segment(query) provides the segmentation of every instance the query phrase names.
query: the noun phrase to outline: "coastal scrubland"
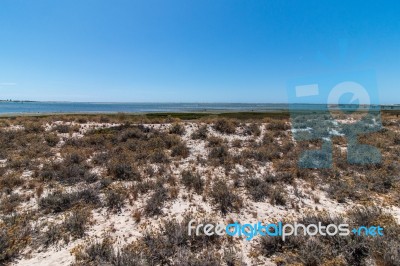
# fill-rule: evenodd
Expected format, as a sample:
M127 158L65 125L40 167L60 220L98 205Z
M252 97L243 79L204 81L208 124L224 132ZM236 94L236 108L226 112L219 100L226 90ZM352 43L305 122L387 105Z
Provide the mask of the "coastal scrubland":
M296 141L291 130L291 121L287 113L250 113L199 114L191 113L132 115L127 114L105 115L61 115L6 117L0 119L0 265L238 265L400 265L400 120L396 114L382 113L383 128L376 132L360 136L359 142L377 147L383 156L380 163L361 165L352 164L347 161L347 140L339 135L333 137L333 167L326 169L303 169L298 167L298 159L302 150L320 148L321 141ZM192 219L213 223L255 223L259 221L317 223L325 224L346 222L354 226L367 225L379 225L385 227L385 235L381 237L350 236L346 237L293 237L283 241L277 237L257 237L250 241L237 237L224 236L188 235L187 223Z

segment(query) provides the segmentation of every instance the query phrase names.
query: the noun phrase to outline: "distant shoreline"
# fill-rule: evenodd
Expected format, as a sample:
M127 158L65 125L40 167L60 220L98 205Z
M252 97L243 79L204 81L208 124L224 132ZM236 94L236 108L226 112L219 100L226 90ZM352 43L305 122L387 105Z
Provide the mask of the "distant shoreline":
M190 114L188 113L201 114L238 113L286 113L295 111L306 112L314 112L323 111L334 110L354 111L357 107L361 111L366 111L370 110L400 112L400 105L360 105L362 106L348 104L344 105L335 105L317 104L313 103L309 104L267 103L111 103L81 102L44 102L34 101L0 100L0 116L31 116L72 114L81 115L115 114L122 113L136 115L154 114L157 113L164 114L173 113Z

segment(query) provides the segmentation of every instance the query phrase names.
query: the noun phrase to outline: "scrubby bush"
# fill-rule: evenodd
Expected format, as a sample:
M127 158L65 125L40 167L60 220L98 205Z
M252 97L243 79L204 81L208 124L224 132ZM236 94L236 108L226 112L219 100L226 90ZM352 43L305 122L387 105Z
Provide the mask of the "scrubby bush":
M58 124L52 129L60 133L69 133L71 129L72 128L68 125L64 124Z
M162 208L164 204L164 203L168 198L168 192L166 188L162 186L158 188L157 188L151 197L148 199L144 208L144 213L149 216L153 216L162 214Z
M187 158L189 155L189 149L186 145L185 143L181 143L177 145L173 147L172 147L171 151L171 155L172 157L176 157Z
M253 136L260 136L261 132L259 125L255 123L250 123L252 124L246 125L244 127L243 133L244 135Z
M47 248L52 245L57 244L63 237L63 230L62 226L52 224L48 226L47 230L41 233L38 239L39 243L45 247L46 248Z
M280 158L280 153L273 147L268 148L266 147L258 147L256 148L250 149L246 149L241 152L241 154L244 158L248 159L252 159L261 162L266 162L270 161L274 159Z
M218 181L215 181L212 187L211 196L216 204L218 205L218 207L222 214L226 214L227 212L234 211L238 211L241 206L241 201L240 197L233 192L231 188L227 186L225 182L221 180L216 180Z
M269 194L269 189L267 183L263 182L261 179L257 178L249 178L245 180L245 186L247 190L247 191L254 201L259 202L259 201L263 201Z
M171 134L184 135L185 133L185 129L183 125L178 123L173 123L175 124L172 124L169 130L170 135Z
M235 123L230 120L224 119L219 119L215 122L214 127L214 129L219 132L225 134L234 134L236 131L236 127Z
M98 153L93 156L92 160L93 164L98 165L105 165L108 161L110 157L110 155L109 154L105 152L100 152L102 153Z
M39 207L44 210L56 213L62 212L71 208L79 203L92 205L96 206L100 202L99 200L98 193L92 189L86 189L76 192L68 193L64 193L60 191L57 191L51 194L44 198L41 198L39 202Z
M0 190L7 192L7 191L11 192L15 187L18 187L24 184L24 180L20 177L17 175L13 173L6 173L8 174L3 174L1 178L0 176Z
M143 194L147 193L150 189L151 190L155 189L157 185L154 181L148 180L145 181L137 183L136 187L137 191Z
M230 156L228 147L224 145L220 145L222 146L213 147L210 151L208 157L211 160L219 164L223 164L222 165L228 162L231 157Z
M291 127L284 122L286 121L273 120L271 123L267 124L266 128L270 130L278 131L279 130L284 131L289 129Z
M17 257L24 248L29 244L30 244L31 238L30 236L33 230L29 218L33 215L29 213L25 213L21 214L13 214L9 216L3 216L0 225L0 265L7 265L9 261Z
M72 211L72 212L65 220L62 225L65 229L65 230L71 234L73 238L80 238L84 236L87 228L88 222L89 222L91 213L88 210L84 209L76 209Z
M271 204L276 205L282 205L282 206L286 205L287 199L287 194L285 190L281 187L280 186L278 187L273 188L270 194L270 198Z
M40 133L44 131L44 128L40 122L28 122L28 123L24 125L25 132L28 133Z
M125 199L123 191L109 190L106 192L105 199L105 203L109 210L119 213L124 206L124 199Z
M207 125L201 125L197 130L192 133L191 138L195 140L199 139L202 140L206 140L208 135L208 129Z
M213 136L211 136L207 138L208 142L207 146L210 147L217 147L223 145L223 141L224 142L222 138Z
M22 201L22 196L18 194L13 193L9 195L4 197L2 201L0 201L0 212L5 214L9 214L15 211L17 207Z
M151 152L149 156L150 162L155 163L169 163L170 161L167 155L164 151L165 150L159 149L157 149L152 152ZM182 150L179 151L181 152L185 152L184 149ZM178 149L174 152L178 152L179 148L176 148ZM176 155L178 154L173 154Z
M190 171L184 171L181 173L182 183L186 188L190 189L194 189L195 192L199 194L200 194L203 192L204 182L201 177L199 173L194 173Z
M132 166L132 165L125 162L121 162L117 161L118 162L111 162L108 166L108 171L115 179L120 180L139 180L140 178L140 174L137 169Z
M56 134L46 134L45 136L45 140L47 144L51 147L55 147L58 143L60 139L59 138Z
M111 240L106 238L101 242L95 242L89 243L89 245L78 251L75 255L76 259L76 263L72 264L75 266L82 266L86 265L90 266L103 265L116 265L113 262L115 258L115 252L113 248Z

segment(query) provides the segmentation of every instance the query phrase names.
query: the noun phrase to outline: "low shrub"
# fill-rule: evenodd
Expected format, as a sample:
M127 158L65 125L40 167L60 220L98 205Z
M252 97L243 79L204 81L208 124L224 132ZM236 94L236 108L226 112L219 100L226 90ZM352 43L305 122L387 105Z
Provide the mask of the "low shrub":
M176 123L172 124L169 130L170 135L171 134L184 135L185 133L185 129L183 125L179 123Z
M24 129L26 133L39 133L44 132L44 128L40 122L29 122L24 125Z
M52 225L49 225L46 231L42 232L38 238L39 244L43 245L46 249L47 248L50 246L57 244L63 237L63 230L62 226L58 225L50 224Z
M285 190L281 187L279 186L277 186L271 190L270 197L271 204L276 205L282 205L282 206L286 205L287 199L287 194Z
M238 211L241 206L241 201L240 197L233 192L231 188L227 186L225 182L221 180L218 180L213 184L211 192L211 196L221 212L224 216L227 212L234 211Z
M46 134L45 136L45 140L47 144L51 147L55 147L58 143L60 140L60 138L55 134Z
M140 178L140 174L137 169L130 164L129 164L125 162L121 162L117 161L118 162L113 162L108 165L108 173L114 177L114 179L121 180L139 180Z
M219 132L225 134L234 134L236 131L236 127L235 123L229 120L225 119L219 119L215 122L214 127L214 129Z
M100 202L98 194L95 190L91 189L86 189L76 192L66 193L59 191L54 192L46 197L40 199L39 203L39 207L44 210L51 212L56 213L62 212L71 208L79 203L89 205L97 206Z
M266 128L270 130L279 131L284 131L290 129L290 126L285 123L285 121L274 120L270 122L272 123L267 124Z
M198 194L202 194L204 185L204 182L201 177L199 173L194 173L190 171L184 171L181 173L181 177L182 183L183 185L190 190L193 189Z
M54 130L60 133L69 133L71 131L71 127L69 125L63 124L57 124L57 125L53 127L53 131Z
M121 210L124 206L125 195L124 195L123 191L109 190L108 189L105 195L105 204L109 210L119 213L121 212Z
M177 145L173 147L172 147L171 151L171 155L172 157L176 157L187 158L189 155L189 149L186 145L185 143L181 143Z
M164 203L168 198L168 192L166 188L162 186L156 189L152 196L148 199L144 208L144 213L149 216L153 216L162 214L162 208L164 204Z
M225 145L220 145L222 146L213 147L210 151L208 156L209 160L211 160L218 163L219 164L224 164L229 161L230 157L229 150L227 146Z
M71 234L74 239L82 238L85 234L86 229L87 229L91 214L89 210L83 209L76 209L72 211L72 212L65 220L62 225L65 229L65 230Z
M245 180L245 186L247 190L247 191L253 200L257 202L263 201L269 195L269 191L267 183L263 182L261 179L257 178L249 178Z
M243 134L249 136L260 136L261 132L259 125L255 123L250 123L252 124L246 125L244 127Z
M208 129L207 125L201 125L197 130L192 133L191 138L195 140L199 140L198 139L202 140L206 140L208 136Z

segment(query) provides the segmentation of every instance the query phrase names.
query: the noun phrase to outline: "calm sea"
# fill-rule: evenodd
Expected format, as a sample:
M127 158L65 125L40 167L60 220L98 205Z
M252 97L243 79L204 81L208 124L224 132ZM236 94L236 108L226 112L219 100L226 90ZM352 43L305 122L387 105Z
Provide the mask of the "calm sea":
M0 102L0 114L32 114L36 113L40 114L51 113L116 113L120 112L133 113L168 112L202 112L225 111L277 111L288 110L288 104L258 104L236 103L100 103L78 102ZM304 110L319 110L324 108L324 105L312 104L300 104L295 107ZM399 106L395 106L394 109L400 109Z

